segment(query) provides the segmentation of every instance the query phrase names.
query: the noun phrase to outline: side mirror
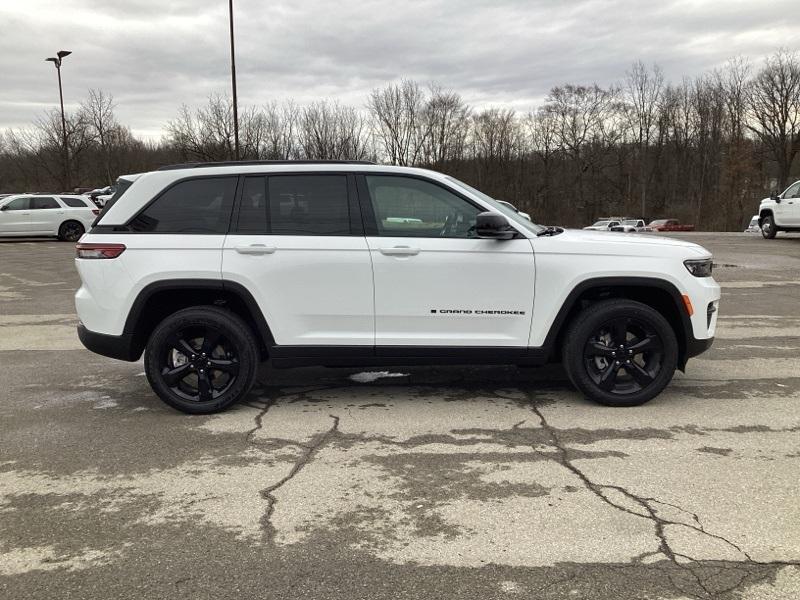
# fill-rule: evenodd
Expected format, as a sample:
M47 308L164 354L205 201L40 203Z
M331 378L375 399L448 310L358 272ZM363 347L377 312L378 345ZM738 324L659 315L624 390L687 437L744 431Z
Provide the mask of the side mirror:
M780 203L781 199L779 194L777 190L772 190L770 198L777 203Z
M475 228L479 238L503 240L507 240L511 239L515 236L516 232L509 224L508 220L502 215L491 212L482 212L477 215Z

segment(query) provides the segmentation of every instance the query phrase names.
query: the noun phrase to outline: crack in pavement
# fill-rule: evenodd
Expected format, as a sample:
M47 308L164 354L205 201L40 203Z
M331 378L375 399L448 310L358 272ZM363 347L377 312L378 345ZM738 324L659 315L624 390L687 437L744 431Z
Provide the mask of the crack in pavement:
M569 459L569 451L558 438L558 430L549 423L535 400L529 396L531 409L537 416L550 441L548 445L555 449L560 457L555 461L578 477L588 490L611 507L636 517L647 519L653 523L655 534L659 542L658 551L634 557L634 562L640 562L649 555L661 554L677 568L690 573L705 595L699 596L689 590L682 589L679 583L672 580L672 574L667 575L676 588L696 598L716 598L721 594L731 592L740 586L751 575L748 570L734 586L714 591L710 590L697 572L695 566L702 564L697 559L675 551L670 544L665 530L667 526L685 527L706 536L723 542L741 554L746 559L741 561L742 565L773 566L793 566L800 565L800 561L776 561L764 562L755 560L737 544L724 537L707 531L697 514L676 505L661 501L655 498L639 496L620 485L605 484L594 482ZM659 515L652 505L653 503L672 507L692 517L696 525L667 519ZM638 512L615 502L609 497L607 490L614 490L628 499L644 512ZM682 563L679 559L687 560L689 564Z
M275 490L276 491L292 479L308 464L313 460L315 456L328 440L333 435L338 431L339 421L339 417L334 415L329 415L333 422L332 426L327 430L317 435L312 439L312 443L307 446L305 451L294 465L289 473L277 482L265 488L261 492L262 498L268 502L267 507L261 521L261 526L268 538L274 540L275 534L275 529L271 522L271 518L278 500L274 495Z
M275 534L275 529L271 522L277 501L274 492L298 475L303 468L311 462L322 447L326 444L330 437L338 432L339 416L329 415L333 422L332 426L325 431L314 436L309 444L293 443L304 450L300 457L294 464L288 474L276 482L261 490L260 495L267 503L266 509L261 519L261 527L267 539L274 540ZM246 435L246 442L257 449L261 450L253 438L257 431L261 430L263 426L263 419L281 396L275 394L265 402L264 406L254 418L254 427L249 430Z

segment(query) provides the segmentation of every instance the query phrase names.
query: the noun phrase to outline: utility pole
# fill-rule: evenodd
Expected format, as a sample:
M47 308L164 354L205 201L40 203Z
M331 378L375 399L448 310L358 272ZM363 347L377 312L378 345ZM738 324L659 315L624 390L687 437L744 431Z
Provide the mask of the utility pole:
M57 71L58 79L60 104L62 131L62 139L64 159L64 170L66 191L71 191L70 178L70 172L69 151L67 141L66 123L65 116L63 96L62 82L60 70L63 58L71 54L71 51L61 50L57 52L57 57L51 57L44 60L53 62Z
M239 129L238 118L238 107L236 79L235 56L234 29L233 0L229 0L229 15L230 37L231 69L233 109L234 131L234 152L236 160L240 160Z

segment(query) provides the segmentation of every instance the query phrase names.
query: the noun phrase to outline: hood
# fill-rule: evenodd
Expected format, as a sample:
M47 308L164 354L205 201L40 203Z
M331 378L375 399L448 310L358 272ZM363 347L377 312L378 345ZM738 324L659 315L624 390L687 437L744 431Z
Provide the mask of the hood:
M534 248L539 250L577 254L666 257L671 256L689 258L711 257L711 253L700 245L678 239L649 234L634 234L630 233L566 229L560 235L536 238ZM544 240L552 242L545 250L539 242Z

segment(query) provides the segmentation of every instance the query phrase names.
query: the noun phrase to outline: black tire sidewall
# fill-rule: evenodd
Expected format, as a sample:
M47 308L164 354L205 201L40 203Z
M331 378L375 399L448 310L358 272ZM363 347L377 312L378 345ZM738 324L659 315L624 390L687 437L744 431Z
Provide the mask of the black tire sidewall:
M65 241L76 242L85 232L85 228L82 224L77 221L66 221L60 225L58 233L58 237L61 241ZM69 225L76 225L81 229L81 233L77 237L75 240L69 240L65 237L64 230Z
M605 405L619 407L641 405L658 395L670 382L676 370L679 350L675 333L667 320L658 312L649 306L635 301L614 299L603 301L590 306L577 316L571 325L564 340L562 360L572 384L588 398ZM607 392L598 387L587 372L583 357L585 344L603 323L617 317L629 317L645 322L654 329L661 339L664 347L662 367L654 380L647 388L631 394L620 395Z
M771 216L765 216L762 221L761 231L762 235L765 239L774 239L777 233L777 229L774 222L774 218ZM765 223L769 225L767 232L764 227Z
M257 343L252 332L247 324L233 312L215 307L208 306L183 309L165 318L153 331L148 341L144 354L145 372L152 389L167 404L183 412L190 414L207 414L221 411L245 397L254 383L258 367L258 350ZM211 326L219 330L236 349L239 362L239 372L233 386L219 397L207 402L195 402L187 400L174 393L161 377L163 349L167 339L173 332L192 326Z

